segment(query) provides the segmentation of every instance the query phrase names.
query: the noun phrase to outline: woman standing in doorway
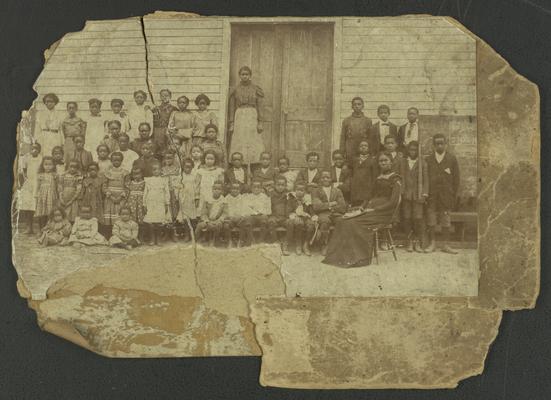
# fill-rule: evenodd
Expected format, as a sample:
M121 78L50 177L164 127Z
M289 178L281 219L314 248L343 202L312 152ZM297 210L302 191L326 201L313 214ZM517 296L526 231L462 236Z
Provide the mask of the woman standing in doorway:
M243 154L244 163L250 165L257 162L259 156L264 150L264 145L262 135L263 130L260 121L260 107L261 101L264 96L263 90L251 81L252 72L249 67L244 66L239 69L240 84L230 92L229 103L229 141L228 155L234 152L239 152Z

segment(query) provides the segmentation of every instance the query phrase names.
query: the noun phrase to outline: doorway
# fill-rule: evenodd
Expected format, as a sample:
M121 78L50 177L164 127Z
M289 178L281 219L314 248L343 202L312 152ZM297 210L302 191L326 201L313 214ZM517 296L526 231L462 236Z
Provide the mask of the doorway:
M252 81L263 89L265 95L260 111L263 129L262 133L265 149L271 152L274 158L284 155L288 157L293 168L306 166L305 154L311 150L320 153L320 165L329 167L330 161L332 116L333 44L333 24L302 24L232 24L230 62L230 87L235 87L239 82L238 71L241 66L247 65L253 70Z

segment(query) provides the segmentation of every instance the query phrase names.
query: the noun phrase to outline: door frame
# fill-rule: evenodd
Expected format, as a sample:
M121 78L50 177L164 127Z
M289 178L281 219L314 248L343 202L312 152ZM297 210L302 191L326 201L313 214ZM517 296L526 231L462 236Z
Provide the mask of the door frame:
M298 24L308 24L317 25L326 24L333 27L333 37L332 80L333 84L332 91L332 102L328 133L330 142L330 150L331 152L339 147L340 133L340 127L342 119L340 107L341 99L341 80L342 76L341 72L343 43L342 36L342 17L315 17L311 18L303 17L278 17L270 18L269 22L266 21L267 18L254 17L246 18L225 18L223 27L222 66L222 81L220 90L221 108L220 114L222 116L220 125L225 129L220 131L226 132L225 128L227 123L228 99L230 84L231 43L232 37L232 27L239 25L244 26L248 25L275 24L287 25ZM226 134L221 140L226 140Z

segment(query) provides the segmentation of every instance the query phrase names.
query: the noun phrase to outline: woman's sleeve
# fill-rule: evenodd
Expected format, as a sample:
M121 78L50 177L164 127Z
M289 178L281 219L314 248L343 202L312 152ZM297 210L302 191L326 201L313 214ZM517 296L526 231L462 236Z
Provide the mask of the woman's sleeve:
M256 100L257 120L259 121L263 121L262 115L261 110L262 112L262 107L264 95L263 89L258 86L256 86Z
M233 122L234 120L234 115L237 107L236 102L235 94L236 92L235 88L230 90L229 94L228 109L228 118L229 122Z
M400 200L401 190L402 185L399 179L396 179L393 185L391 195L389 199L384 203L374 208L375 211L393 211L398 204Z

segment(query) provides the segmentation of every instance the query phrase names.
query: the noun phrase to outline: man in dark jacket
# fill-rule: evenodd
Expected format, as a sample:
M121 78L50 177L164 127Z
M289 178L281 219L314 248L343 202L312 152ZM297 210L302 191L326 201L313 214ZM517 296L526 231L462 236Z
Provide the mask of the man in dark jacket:
M444 135L440 134L435 134L433 138L434 153L426 159L428 168L429 182L429 194L427 212L427 221L430 244L425 250L425 252L432 252L435 248L435 225L440 224L442 231L441 235L442 243L441 251L452 254L458 253L450 247L448 243L451 224L450 213L455 207L460 178L458 163L456 157L447 151L447 141Z

